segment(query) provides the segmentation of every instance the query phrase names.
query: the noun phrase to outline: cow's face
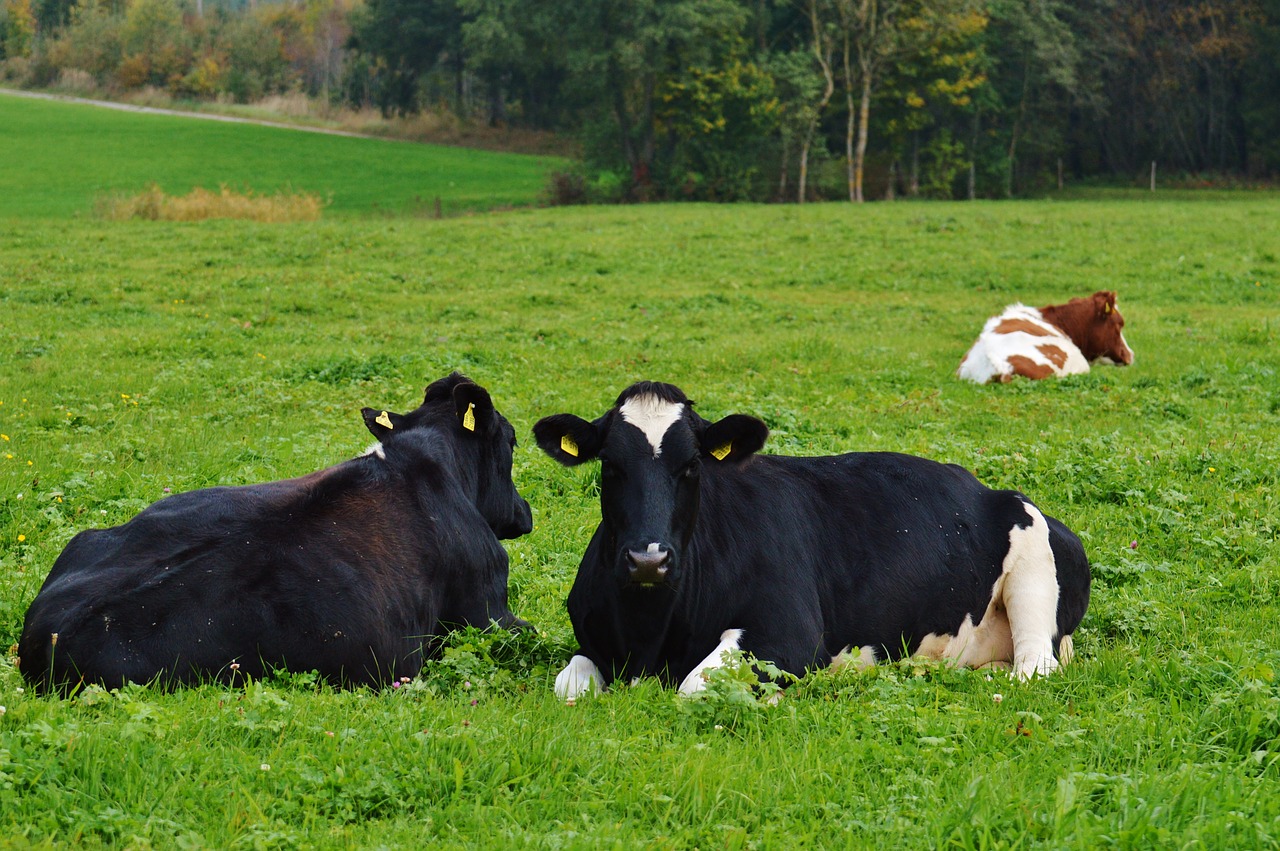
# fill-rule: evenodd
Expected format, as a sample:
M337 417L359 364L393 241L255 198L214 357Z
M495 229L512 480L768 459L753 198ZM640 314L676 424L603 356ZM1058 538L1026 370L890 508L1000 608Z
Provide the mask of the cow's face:
M539 420L533 432L542 450L567 467L598 458L601 464L601 528L606 554L620 583L645 587L680 584L684 557L697 520L702 478L708 464L735 464L759 450L767 436L767 427L757 419L735 414L713 424L699 416L681 390L670 385L642 381L623 392L612 409L593 423L567 413Z
M423 405L409 414L401 415L365 408L363 412L366 425L379 441L387 458L393 442L404 441L437 461L438 439L442 434L457 463L450 466L478 510L497 537L506 539L518 537L532 531L531 506L519 495L512 478L513 451L516 445L515 429L495 408L486 390L458 373L430 384L426 391Z
M1121 365L1131 365L1135 358L1122 333L1125 321L1116 304L1116 293L1112 291L1099 291L1089 297L1072 299L1068 304L1052 308L1046 308L1046 318L1065 331L1081 350L1086 360Z

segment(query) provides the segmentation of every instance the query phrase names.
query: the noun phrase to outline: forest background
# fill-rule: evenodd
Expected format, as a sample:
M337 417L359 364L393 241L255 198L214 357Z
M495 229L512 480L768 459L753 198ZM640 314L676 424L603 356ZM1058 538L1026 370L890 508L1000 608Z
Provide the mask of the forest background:
M138 99L252 103L271 97L278 107L323 118L348 109L420 119L446 142L449 127L495 128L490 146L570 150L580 165L551 179L553 201L866 199L905 196L966 198L1023 196L1082 181L1146 185L1156 177L1183 185L1257 185L1280 176L1280 0L591 0L0 0L0 84Z

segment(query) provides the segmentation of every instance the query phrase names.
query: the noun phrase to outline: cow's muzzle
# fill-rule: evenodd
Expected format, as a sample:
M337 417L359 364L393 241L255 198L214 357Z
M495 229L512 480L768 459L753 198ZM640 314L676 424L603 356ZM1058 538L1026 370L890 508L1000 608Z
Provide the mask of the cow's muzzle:
M647 551L641 552L633 550L627 550L627 558L630 582L634 584L645 585L657 585L666 583L670 565L670 551L651 546Z

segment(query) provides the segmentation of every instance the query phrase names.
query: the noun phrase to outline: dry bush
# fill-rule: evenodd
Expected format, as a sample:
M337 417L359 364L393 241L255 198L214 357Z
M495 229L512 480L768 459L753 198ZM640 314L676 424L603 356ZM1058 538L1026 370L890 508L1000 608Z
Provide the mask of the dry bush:
M309 98L305 93L294 91L284 93L267 95L253 105L264 111L279 115L298 118L315 117L317 112L316 107L316 99Z
M235 192L224 185L216 192L197 187L184 196L168 196L158 185L152 184L140 193L129 195L113 195L100 198L95 206L98 216L110 220L140 219L174 221L195 221L219 218L244 219L265 222L315 221L320 218L325 202L313 193L284 191L266 195Z
M163 89L152 85L145 85L140 88L119 93L113 100L134 106L156 108L161 109L174 108L174 99L170 93Z
M51 88L57 92L81 95L89 95L97 93L99 89L96 78L91 73L77 68L65 68L60 71L56 81Z
M342 130L364 135L426 143L467 147L493 151L573 157L577 154L576 145L569 138L546 131L508 127L492 127L482 121L461 119L444 106L410 115L386 117L377 109L332 109L326 117Z

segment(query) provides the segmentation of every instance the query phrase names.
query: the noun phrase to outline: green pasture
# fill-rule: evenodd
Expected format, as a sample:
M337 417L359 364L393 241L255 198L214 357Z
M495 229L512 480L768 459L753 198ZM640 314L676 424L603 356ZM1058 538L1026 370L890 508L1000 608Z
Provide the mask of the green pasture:
M336 692L302 675L164 694L141 687L56 701L25 692L11 652L0 658L0 845L251 848L1280 848L1280 274L1280 195L1258 193L1181 199L781 206L661 206L527 210L457 218L353 216L307 224L101 222L67 213L11 217L0 228L0 647L16 643L25 610L62 547L79 529L123 522L166 492L295 476L349 458L370 444L358 408L411 409L426 383L457 367L487 387L520 434L514 478L534 509L535 531L510 544L512 608L539 628L522 636L464 633L414 681L399 690ZM792 454L895 449L968 466L990 485L1021 489L1080 534L1094 564L1093 602L1076 638L1077 661L1051 678L1018 684L1000 672L953 670L909 661L866 671L814 672L767 708L727 681L693 702L646 682L565 707L550 689L575 646L563 603L598 513L595 470L560 468L532 445L531 424L551 412L598 416L627 383L643 378L679 383L709 418L743 411L771 425L770 452ZM952 373L986 317L1015 299L1038 305L1103 288L1118 290L1136 363L1065 380L981 387L958 383ZM400 190L369 182L364 198ZM37 202L0 196L9 211Z
M241 192L270 193L283 190L311 192L328 201L328 216L377 213L434 216L438 198L442 215L536 203L545 189L549 173L564 163L558 159L383 140L362 139L193 117L133 113L72 103L40 101L0 92L0 218L89 216L98 197L115 193L135 193L156 182L168 195L183 194L198 186L216 191L222 184Z

